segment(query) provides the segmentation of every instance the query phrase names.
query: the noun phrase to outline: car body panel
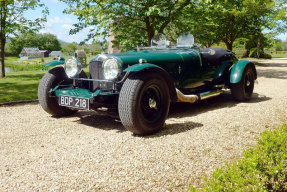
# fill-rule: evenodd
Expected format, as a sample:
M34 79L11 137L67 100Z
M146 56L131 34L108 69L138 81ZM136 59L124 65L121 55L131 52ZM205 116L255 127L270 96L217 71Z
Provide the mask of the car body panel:
M73 87L71 86L69 87L64 87L66 88L57 87L59 88L55 90L55 95L58 96L62 95L69 96L85 98L93 98L93 97L98 95L99 93L99 91L94 93L89 91L88 89L84 89L80 88L73 89Z
M132 72L138 72L148 68L158 68L163 70L162 68L156 65L149 63L138 63L140 64L136 64L129 67L124 70L124 72L129 72L127 71Z
M44 64L44 66L55 67L53 66L63 65L65 62L65 60L59 60L61 61L55 60Z
M237 62L236 62L232 68L230 76L230 83L239 83L241 81L242 75L246 66L251 63L249 60L241 60Z

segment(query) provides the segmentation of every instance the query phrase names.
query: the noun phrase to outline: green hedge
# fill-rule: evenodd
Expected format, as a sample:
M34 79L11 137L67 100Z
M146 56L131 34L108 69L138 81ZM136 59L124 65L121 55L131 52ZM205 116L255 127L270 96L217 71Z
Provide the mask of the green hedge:
M253 58L257 58L257 48L252 48L250 51L249 57ZM271 55L263 52L261 52L260 57L261 58L266 59L270 59L273 57Z
M271 131L267 131L262 134L262 139L258 139L258 145L254 149L250 149L244 152L244 156L243 159L227 165L226 169L218 169L212 174L212 178L206 182L201 190L197 190L190 186L190 191L263 191L275 191L280 192L287 191L287 125L283 125L278 129Z
M276 54L287 54L287 51L277 51Z

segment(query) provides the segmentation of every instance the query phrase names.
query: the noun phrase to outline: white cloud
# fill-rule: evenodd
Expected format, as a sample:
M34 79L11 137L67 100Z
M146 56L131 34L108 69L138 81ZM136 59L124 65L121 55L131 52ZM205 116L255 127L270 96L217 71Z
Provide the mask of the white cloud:
M70 24L63 24L61 27L64 29L68 29L69 30L73 28L74 27Z
M48 18L46 23L45 26L46 27L53 27L53 25L60 24L73 24L74 22L72 19L67 17L61 18L57 16L56 16L52 18Z

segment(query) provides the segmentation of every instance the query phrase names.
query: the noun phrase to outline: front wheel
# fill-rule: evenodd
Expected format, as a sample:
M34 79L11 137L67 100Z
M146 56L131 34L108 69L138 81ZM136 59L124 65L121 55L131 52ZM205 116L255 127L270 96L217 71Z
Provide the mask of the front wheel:
M51 97L50 95L50 91L57 85L61 83L62 84L72 84L72 80L68 78L63 68L61 67L57 67L48 71L43 77L40 82L38 89L38 96L39 102L42 107L45 111L53 116L58 117L72 115L78 111L74 110L61 106L59 106L58 101L56 97Z
M254 87L255 75L253 70L251 66L247 66L244 71L240 82L235 84L231 84L231 92L234 99L238 101L247 101L251 99L253 93Z
M162 77L155 73L151 73L144 74L144 73L135 74L127 79L124 84L122 88L120 93L118 106L120 119L125 128L134 133L140 135L145 135L154 133L159 131L163 126L169 112L170 100L169 90L167 85L165 81Z

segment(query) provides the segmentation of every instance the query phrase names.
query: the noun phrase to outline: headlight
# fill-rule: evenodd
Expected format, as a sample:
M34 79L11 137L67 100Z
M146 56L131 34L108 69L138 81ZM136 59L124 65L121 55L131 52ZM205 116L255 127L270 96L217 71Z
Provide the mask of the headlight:
M80 72L82 68L82 66L78 59L74 57L69 57L66 61L64 66L65 70L66 73L69 78L73 78L77 76Z
M106 60L103 63L103 72L105 79L109 79L108 80L117 78L118 74L119 76L120 69L120 65L118 61L114 58L110 58Z

